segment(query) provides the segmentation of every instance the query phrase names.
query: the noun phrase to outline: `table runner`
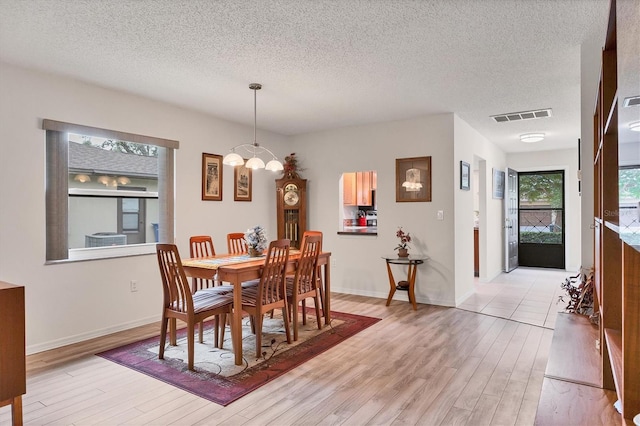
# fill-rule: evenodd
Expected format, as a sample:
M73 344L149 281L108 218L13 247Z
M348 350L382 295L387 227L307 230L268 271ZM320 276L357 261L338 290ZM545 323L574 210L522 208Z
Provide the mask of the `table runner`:
M250 257L247 253L242 255L238 255L216 258L188 259L183 262L183 266L194 267L217 270L219 267L234 264L257 260L261 257Z

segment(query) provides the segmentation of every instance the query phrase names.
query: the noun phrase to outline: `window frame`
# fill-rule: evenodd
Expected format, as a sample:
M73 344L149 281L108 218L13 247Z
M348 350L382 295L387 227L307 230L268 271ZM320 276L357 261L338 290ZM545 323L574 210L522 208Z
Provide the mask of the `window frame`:
M118 191L118 196L127 196L139 198L144 196L158 198L159 210L160 241L174 242L175 229L175 150L179 148L178 141L57 121L44 118L41 127L45 130L46 150L46 202L46 247L45 264L82 260L93 260L155 253L155 243L150 243L111 247L68 249L68 200L71 195L90 195L91 190L68 188L69 162L68 158L69 146L69 133L119 140L142 144L154 145L158 147L158 193L135 191ZM104 191L100 190L97 196L105 196Z

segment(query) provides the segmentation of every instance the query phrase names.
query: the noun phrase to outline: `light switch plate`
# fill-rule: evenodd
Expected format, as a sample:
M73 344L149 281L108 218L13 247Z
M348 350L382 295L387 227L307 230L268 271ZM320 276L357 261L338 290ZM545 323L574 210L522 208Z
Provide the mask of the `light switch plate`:
M438 210L437 213L437 219L440 220L444 220L444 214L443 210Z

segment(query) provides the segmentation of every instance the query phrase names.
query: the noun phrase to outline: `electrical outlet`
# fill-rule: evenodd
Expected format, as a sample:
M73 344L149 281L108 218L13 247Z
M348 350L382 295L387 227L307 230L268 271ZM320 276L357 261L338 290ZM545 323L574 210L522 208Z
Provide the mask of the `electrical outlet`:
M331 260L331 265L332 267L336 267L337 263L337 261L335 258Z
M437 220L444 220L444 214L443 210L438 210L437 213Z
M130 291L132 292L136 292L138 291L137 282L136 280L131 280L130 283Z

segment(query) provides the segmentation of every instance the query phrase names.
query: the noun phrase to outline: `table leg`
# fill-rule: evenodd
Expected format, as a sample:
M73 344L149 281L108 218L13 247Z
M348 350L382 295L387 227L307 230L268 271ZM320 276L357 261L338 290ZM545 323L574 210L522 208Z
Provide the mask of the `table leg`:
M22 396L21 395L14 397L11 406L12 422L13 426L22 426L23 424Z
M396 285L394 277L389 263L386 264L388 273L390 287L390 291L387 299L386 306L389 306L392 299L396 291Z
M331 259L329 258L324 266L324 305L325 313L324 311L325 321L325 325L330 324L331 320L331 316L330 301L331 297L330 278L330 265Z
M408 291L409 299L413 306L413 310L417 310L417 306L415 296L415 282L417 271L417 264L413 263L409 263L408 275L409 289Z
M235 365L243 365L242 330L242 294L241 296L242 289L241 282L233 282L234 288L234 298L231 333L232 335L232 343L235 356Z

